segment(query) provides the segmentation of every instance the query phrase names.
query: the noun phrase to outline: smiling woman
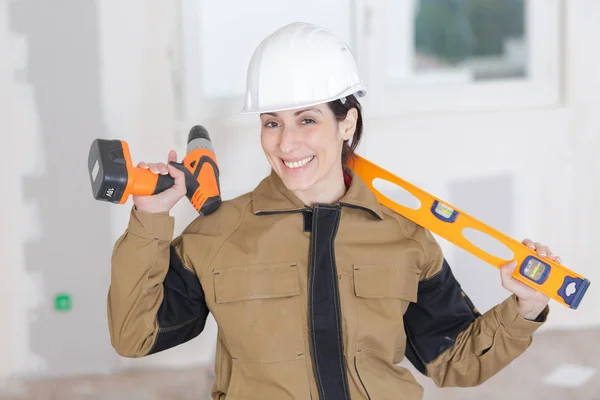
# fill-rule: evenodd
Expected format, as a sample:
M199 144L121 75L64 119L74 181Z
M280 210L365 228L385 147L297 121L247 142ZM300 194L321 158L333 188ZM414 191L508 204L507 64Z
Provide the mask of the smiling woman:
M343 195L346 190L343 177L343 167L358 144L362 131L362 120L360 116L360 107L354 96L349 96L342 101L338 100L304 109L282 111L278 113L270 112L261 114L262 127L261 132L261 141L263 149L272 167L282 179L286 187L294 193L306 206L311 206L315 203L333 203ZM347 144L353 137L352 146Z
M475 386L484 382L525 351L548 314L548 298L511 278L512 264L501 269L502 285L514 294L481 315L455 278L433 234L379 203L364 181L351 170L351 157L362 136L362 115L358 98L366 94L352 52L342 40L326 28L306 23L292 23L277 30L260 42L248 66L246 99L242 112L258 114L261 124L261 144L272 170L252 191L223 203L215 213L197 217L179 236L172 240L174 220L167 211L185 195L185 177L180 170L169 168L176 186L157 195L135 199L128 228L115 246L108 304L111 340L119 355L139 358L175 347L201 334L210 311L218 324L213 399L394 399L421 400L424 392L408 370L397 365L405 358L439 386ZM557 259L545 245L524 240L542 256ZM159 172L168 166L157 162L146 167Z

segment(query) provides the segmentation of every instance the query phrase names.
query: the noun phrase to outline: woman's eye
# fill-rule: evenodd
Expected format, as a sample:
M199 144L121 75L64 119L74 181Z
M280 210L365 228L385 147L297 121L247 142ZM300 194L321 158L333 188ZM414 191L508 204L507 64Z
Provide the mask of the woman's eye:
M270 128L275 128L277 125L277 123L273 121L269 121L271 122L267 122L264 126Z
M314 123L315 121L313 119L307 118L308 119L303 119L302 122L302 124Z

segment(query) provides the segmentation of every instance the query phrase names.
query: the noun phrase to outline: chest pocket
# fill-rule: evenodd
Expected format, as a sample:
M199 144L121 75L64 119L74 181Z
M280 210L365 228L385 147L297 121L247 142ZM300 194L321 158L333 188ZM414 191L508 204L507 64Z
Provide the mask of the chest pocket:
M418 284L420 275L418 270L404 265L353 265L354 294L356 298L357 306L359 339L357 351L370 350L384 354L388 354L404 347L405 338L403 318L409 303L417 301Z
M291 360L303 355L303 348L300 297L301 291L297 264L293 262L282 262L278 263L258 264L220 268L213 270L213 278L216 308L215 317L226 339L229 350L233 358L243 360L264 361L262 362Z
M411 302L416 302L419 278L419 271L415 270L398 265L355 265L353 268L355 296L367 299L399 299Z

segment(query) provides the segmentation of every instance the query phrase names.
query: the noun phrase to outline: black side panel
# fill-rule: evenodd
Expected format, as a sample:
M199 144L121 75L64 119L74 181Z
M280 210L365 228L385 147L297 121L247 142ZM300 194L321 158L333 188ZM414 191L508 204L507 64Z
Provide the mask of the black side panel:
M157 315L159 330L158 337L149 354L156 353L171 348L195 338L203 331L209 311L205 301L204 293L199 280L196 275L184 267L175 249L171 247L169 268L163 284L164 288L164 297Z
M462 290L454 276L446 260L444 260L441 271L434 276L419 283L417 303L410 303L404 318L407 337L406 357L421 373L426 374L426 364L430 363L441 354L454 345L457 337L462 332L477 318L481 316L469 298Z
M312 222L311 259L309 278L309 325L315 376L318 386L320 399L334 399L339 400L350 399L346 371L346 365L343 352L341 316L337 275L334 252L334 241L341 212L339 207L319 205L315 207Z

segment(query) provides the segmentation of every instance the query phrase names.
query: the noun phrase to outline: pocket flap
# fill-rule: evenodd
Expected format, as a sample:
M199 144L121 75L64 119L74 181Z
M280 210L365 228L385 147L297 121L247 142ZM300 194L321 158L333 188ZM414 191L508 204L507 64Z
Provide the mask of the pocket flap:
M214 278L215 301L218 303L225 303L243 300L277 298L295 296L300 294L300 286L297 265L293 262L282 262L280 263L259 264L220 268L213 270Z
M353 269L355 293L357 297L370 298L397 298L413 302L417 302L417 293L420 274L416 270L402 266L396 265L354 265Z

